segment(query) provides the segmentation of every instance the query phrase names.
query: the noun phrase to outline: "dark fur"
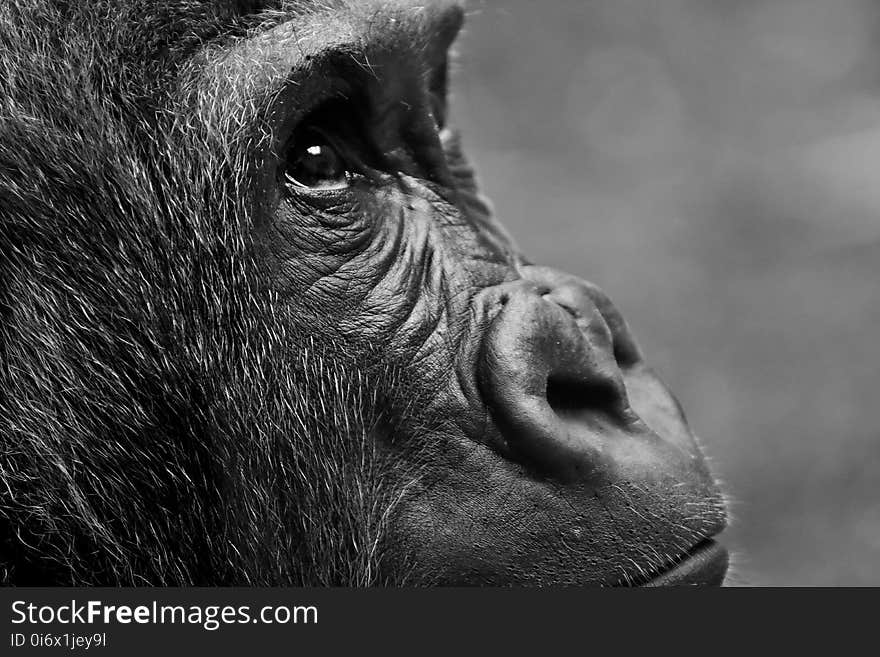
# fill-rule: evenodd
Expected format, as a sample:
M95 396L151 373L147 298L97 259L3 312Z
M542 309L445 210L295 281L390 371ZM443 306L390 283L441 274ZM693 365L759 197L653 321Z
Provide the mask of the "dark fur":
M270 311L273 299L261 288L250 242L250 178L260 145L263 104L198 76L222 45L290 12L316 11L316 3L289 3L255 17L257 2L76 2L16 0L0 4L0 511L0 582L11 584L370 584L381 578L383 526L399 492L391 489L368 435L384 419L375 414L377 390L386 390L394 369L351 360L348 351L309 336L293 335Z

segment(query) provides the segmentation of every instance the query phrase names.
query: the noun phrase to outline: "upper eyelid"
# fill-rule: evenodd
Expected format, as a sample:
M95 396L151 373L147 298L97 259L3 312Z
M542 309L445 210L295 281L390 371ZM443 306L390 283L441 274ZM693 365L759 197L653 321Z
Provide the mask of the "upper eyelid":
M307 134L312 133L317 135L326 140L328 144L337 150L341 150L337 144L339 139L325 130L315 125L308 124L295 130L291 138L291 142L288 148L288 151L298 146L296 137L298 132L301 130Z

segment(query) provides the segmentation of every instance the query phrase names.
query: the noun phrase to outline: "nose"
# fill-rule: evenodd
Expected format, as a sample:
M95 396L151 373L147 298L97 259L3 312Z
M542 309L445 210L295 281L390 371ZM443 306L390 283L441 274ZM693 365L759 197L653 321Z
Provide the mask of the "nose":
M503 307L493 320L484 338L479 364L479 380L481 391L512 458L557 479L582 479L604 465L602 438L614 434L613 427L624 430L639 420L629 402L622 371L641 363L641 355L622 317L605 294L591 284L553 269L529 266L521 269L523 279L511 285L500 297Z

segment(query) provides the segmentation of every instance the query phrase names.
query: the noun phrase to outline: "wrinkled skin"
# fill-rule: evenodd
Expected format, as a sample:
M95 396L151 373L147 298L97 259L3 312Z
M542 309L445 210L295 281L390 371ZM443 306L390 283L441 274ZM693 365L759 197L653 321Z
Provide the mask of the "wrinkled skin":
M396 360L417 371L433 417L450 418L430 444L432 477L421 493L402 504L395 534L416 552L420 571L445 583L488 582L612 583L650 571L720 528L720 516L696 513L694 509L718 504L718 493L675 400L645 364L624 322L607 297L590 284L555 270L528 265L478 194L474 178L458 148L456 135L445 126L443 90L423 83L442 78L447 48L461 18L458 8L437 6L417 29L406 10L387 22L400 32L391 46L366 40L366 58L373 70L352 72L362 95L360 137L383 155L366 177L353 180L347 189L326 194L281 190L264 240L285 295L315 312L340 307L331 320L344 340L365 338L387 344ZM360 163L371 156L347 142L343 156ZM406 460L408 444L397 440L394 457ZM368 31L357 15L351 17L354 35ZM320 270L302 271L301 262L320 263Z
M447 105L447 54L461 26L464 12L456 3L342 2L258 27L202 60L196 54L187 65L204 114L206 79L231 97L266 88L259 140L246 151L246 220L241 237L254 291L274 336L286 335L292 353L317 345L341 364L319 396L306 391L295 357L290 355L291 382L276 383L259 413L242 413L241 431L265 437L284 424L283 400L301 399L305 409L357 403L360 425L318 423L296 443L308 451L331 435L341 444L359 431L382 470L382 520L367 532L380 555L355 582L339 574L310 575L301 549L280 542L272 549L278 561L296 553L297 567L229 566L216 583L342 583L609 585L650 583L725 527L724 503L675 398L649 368L624 321L605 293L580 278L528 262L492 213L461 150ZM152 583L212 583L209 565L189 566L182 551L167 558L178 563L174 575L156 568L141 578ZM720 584L726 569L726 556L716 551L667 583ZM215 448L220 440L235 441L230 419L222 432L203 429L210 460L227 455L213 472L237 472L231 447ZM229 529L230 519L205 520L205 532L220 527L237 554L257 531ZM323 514L319 494L315 502L295 501L276 517L295 517L287 525L305 528L304 514ZM320 548L351 555L343 524ZM18 580L38 570L20 548L7 561L21 559ZM302 497L307 480L276 494ZM5 502L7 523L18 524L14 503ZM56 566L51 575L31 575L32 580L70 577ZM308 477L291 464L282 478ZM230 330L232 344L244 344L244 334ZM7 406L5 421L22 427ZM298 455L281 456L278 462L295 464ZM86 565L71 579L88 580ZM99 493L97 486L82 494L90 500ZM92 581L115 581L106 572ZM311 530L297 529L298 542ZM138 575L129 559L130 579ZM181 440L183 429L167 440Z

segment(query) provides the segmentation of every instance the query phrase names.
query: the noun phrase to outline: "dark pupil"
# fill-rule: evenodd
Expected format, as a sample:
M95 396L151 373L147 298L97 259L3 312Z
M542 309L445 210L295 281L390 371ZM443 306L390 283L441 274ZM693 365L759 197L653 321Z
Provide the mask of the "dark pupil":
M295 148L288 162L287 173L295 182L307 187L319 187L336 184L344 181L346 172L344 163L339 155L333 147L324 142L312 141L303 147Z

